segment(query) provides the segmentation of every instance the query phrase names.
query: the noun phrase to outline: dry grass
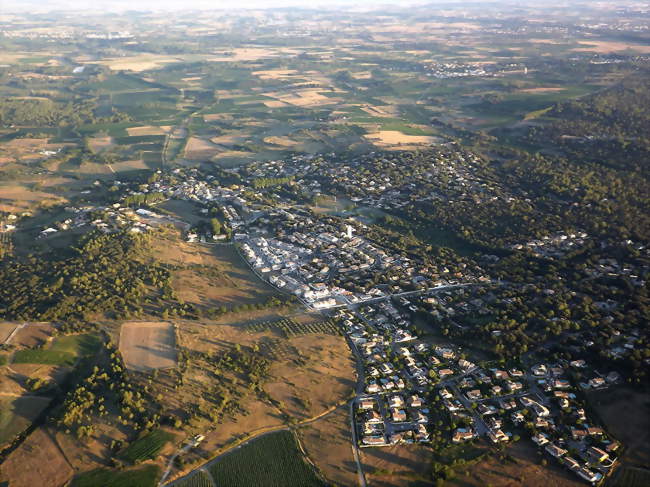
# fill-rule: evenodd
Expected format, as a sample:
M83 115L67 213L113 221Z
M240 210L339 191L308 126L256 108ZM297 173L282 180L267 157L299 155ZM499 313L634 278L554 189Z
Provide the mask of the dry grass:
M299 429L298 433L308 456L330 482L336 485L347 486L356 485L357 481L356 466L351 447L352 441L349 420L349 412L347 406L342 406L333 413L309 425Z
M400 145L405 146L413 146L433 144L437 138L430 136L422 136L406 135L398 131L386 130L364 135L364 137L378 147L391 147Z
M643 54L650 54L650 46L646 45L615 41L585 40L578 43L586 47L575 48L571 51L580 52L595 52L601 54L606 54L630 50Z
M152 126L141 126L139 127L131 127L126 129L129 136L159 135L164 135L169 131L162 127Z
M321 94L322 89L301 89L303 90L298 90L283 92L265 93L265 96L271 97L288 104L301 107L311 107L332 104L338 101L334 98L330 98Z
M119 343L119 348L127 368L133 370L147 372L156 369L176 367L176 353L174 327L171 323L163 322L130 322L122 324Z
M113 145L113 138L109 136L103 137L92 137L88 139L88 143L91 150L96 153L106 149Z
M188 159L209 159L221 150L220 147L205 139L197 137L190 137L186 145L184 153L184 157Z
M0 322L0 344L3 344L11 334L18 325L16 323Z
M180 59L164 55L142 54L140 55L112 58L106 58L99 61L92 62L91 64L99 64L104 65L115 71L121 70L125 70L137 72L145 71L165 66L167 64L183 61Z
M426 478L430 477L429 472L432 459L431 449L421 445L398 445L380 448L361 448L361 460L369 485L376 487L406 487L413 483L413 474ZM377 470L391 473L386 475L372 474Z
M46 428L41 427L29 436L4 462L0 471L0 481L6 481L13 487L62 487L70 480L74 472L70 465Z
M4 392L0 397L0 438L0 446L13 440L15 436L27 429L43 410L47 407L51 400L49 397L27 396L23 397L7 395Z
M534 444L527 440L523 440L507 448L506 452L511 455L514 461L502 461L493 457L479 462L469 467L466 472L459 471L455 479L449 482L449 486L460 487L483 487L487 485L493 485L503 487L545 487L549 486L560 487L580 487L585 485L578 477L561 466L547 455L540 454ZM541 463L542 459L546 459L548 463L545 467Z
M50 341L54 331L53 325L46 323L29 323L18 331L11 340L11 344L18 347L25 347L29 348L43 345Z
M12 184L0 185L0 211L4 211L8 212L29 210L39 206L50 206L67 202L66 199L43 191L33 190L22 184Z

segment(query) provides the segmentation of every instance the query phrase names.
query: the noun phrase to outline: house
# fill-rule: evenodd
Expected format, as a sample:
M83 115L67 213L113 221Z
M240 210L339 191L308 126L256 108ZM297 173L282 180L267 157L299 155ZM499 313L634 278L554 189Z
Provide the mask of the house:
M586 363L585 360L581 359L577 360L574 360L569 363L570 366L574 368L582 368L586 367Z
M362 442L365 445L374 446L381 445L385 445L386 443L384 436L385 435L379 435L375 436L364 436Z
M408 402L410 407L414 408L418 408L422 406L422 401L417 395L413 395L409 397Z
M458 362L459 367L464 370L466 371L474 368L475 366L475 364L464 359L460 359Z
M374 399L368 398L364 398L359 401L359 409L362 410L370 410L374 409L375 403Z
M498 385L496 385L491 388L491 392L493 396L500 395L502 392L502 387Z
M454 433L452 439L452 443L460 443L471 440L475 438L475 433L469 428L457 428Z
M602 474L598 473L595 473L585 467L581 467L583 468L580 468L576 471L579 476L589 482L593 483L597 482L602 478Z
M513 368L509 370L510 375L513 377L522 377L524 376L524 372L518 369Z
M601 449L593 446L591 446L587 451L588 456L595 462L601 463L609 459L609 454Z
M383 418L377 411L371 410L365 413L364 417L366 422L369 423L383 423Z
M406 421L407 417L405 412L404 410L396 409L391 409L391 414L393 422L401 422Z
M539 446L543 446L548 443L549 443L549 440L547 435L543 433L537 433L531 438L533 442L537 444Z
M578 462L573 458L568 456L566 456L561 459L562 463L567 467L572 470L576 470L580 468L580 466Z
M388 403L389 403L389 407L394 408L398 408L403 406L404 405L404 401L402 397L398 395L394 395L389 398Z
M454 374L453 370L449 369L441 369L438 373L440 378L443 379L446 377L454 375Z
M454 396L445 388L444 388L439 391L439 395L444 399L450 399Z
M481 399L482 395L480 390L476 389L469 391L466 393L466 397L471 401Z
M550 443L545 446L545 450L551 455L556 458L557 458L561 457L567 453L567 450L561 448L552 443Z
M597 388L602 387L606 385L605 379L604 379L600 377L596 377L589 380L588 383L591 388Z
M494 370L493 372L493 376L495 379L502 380L508 380L510 377L507 371L501 370Z
M487 434L488 438L494 443L496 444L502 442L509 441L509 437L500 429L499 429L495 431L490 430Z
M536 365L531 368L533 375L538 376L545 376L547 373L547 369L546 365L542 364L537 364L539 365Z
M366 392L370 394L376 393L380 391L382 389L381 388L378 384L373 382L373 383L368 384L366 387Z

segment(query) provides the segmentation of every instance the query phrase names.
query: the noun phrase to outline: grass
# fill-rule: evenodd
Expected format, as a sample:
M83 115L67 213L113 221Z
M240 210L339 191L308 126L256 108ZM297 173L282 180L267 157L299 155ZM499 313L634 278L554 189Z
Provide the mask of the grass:
M209 468L216 484L220 487L246 487L254 485L261 487L284 487L288 485L299 487L324 486L323 482L319 479L312 468L304 459L293 434L287 431L282 431L262 437L223 457Z
M43 349L28 349L17 351L14 356L13 361L15 363L40 364L55 365L64 365L73 366L75 361L75 355L71 353L60 351L55 351Z
M55 339L52 345L49 349L51 351L70 353L76 356L87 356L95 353L100 347L101 343L98 337L92 334L82 334L80 335L74 335L62 336Z
M149 465L135 470L117 471L105 469L97 469L83 473L75 477L69 487L156 487L160 473L159 467L155 465Z
M154 459L165 445L165 444L174 439L174 436L170 433L160 430L156 430L138 439L121 452L118 456L122 459L135 464L148 459Z

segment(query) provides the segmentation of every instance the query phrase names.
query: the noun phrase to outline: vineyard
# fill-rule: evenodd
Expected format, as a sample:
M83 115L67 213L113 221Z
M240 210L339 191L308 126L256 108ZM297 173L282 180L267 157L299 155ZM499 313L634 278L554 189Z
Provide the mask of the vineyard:
M152 465L134 470L116 471L101 468L80 474L72 480L70 487L156 487L160 471L158 466Z
M182 481L176 484L176 487L214 487L213 483L211 479L207 473L201 470L197 470L193 475Z
M312 468L304 459L293 434L287 431L281 431L260 438L223 457L209 468L217 486L222 487L247 487L251 486L268 487L285 487L289 485L296 487L321 487L325 485L318 477Z
M165 444L174 439L174 436L170 433L160 430L156 430L148 434L137 440L120 453L119 457L122 459L132 463L137 463L149 459L154 459L165 445Z
M305 323L299 323L289 317L278 321L269 321L250 324L246 326L246 331L250 333L255 333L274 330L278 330L287 338L291 338L297 336L311 334L318 334L341 335L341 331L335 320L325 320L317 322Z
M4 232L0 232L0 260L9 255L11 255L13 248L13 244L11 239L8 233Z

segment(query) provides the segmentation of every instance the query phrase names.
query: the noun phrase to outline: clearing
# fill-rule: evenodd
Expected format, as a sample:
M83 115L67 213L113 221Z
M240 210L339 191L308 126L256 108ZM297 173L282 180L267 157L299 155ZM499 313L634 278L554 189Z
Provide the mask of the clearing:
M127 368L131 370L146 372L156 369L167 368L172 368L176 366L176 352L174 326L170 323L164 322L130 322L122 324L119 343L119 348Z

